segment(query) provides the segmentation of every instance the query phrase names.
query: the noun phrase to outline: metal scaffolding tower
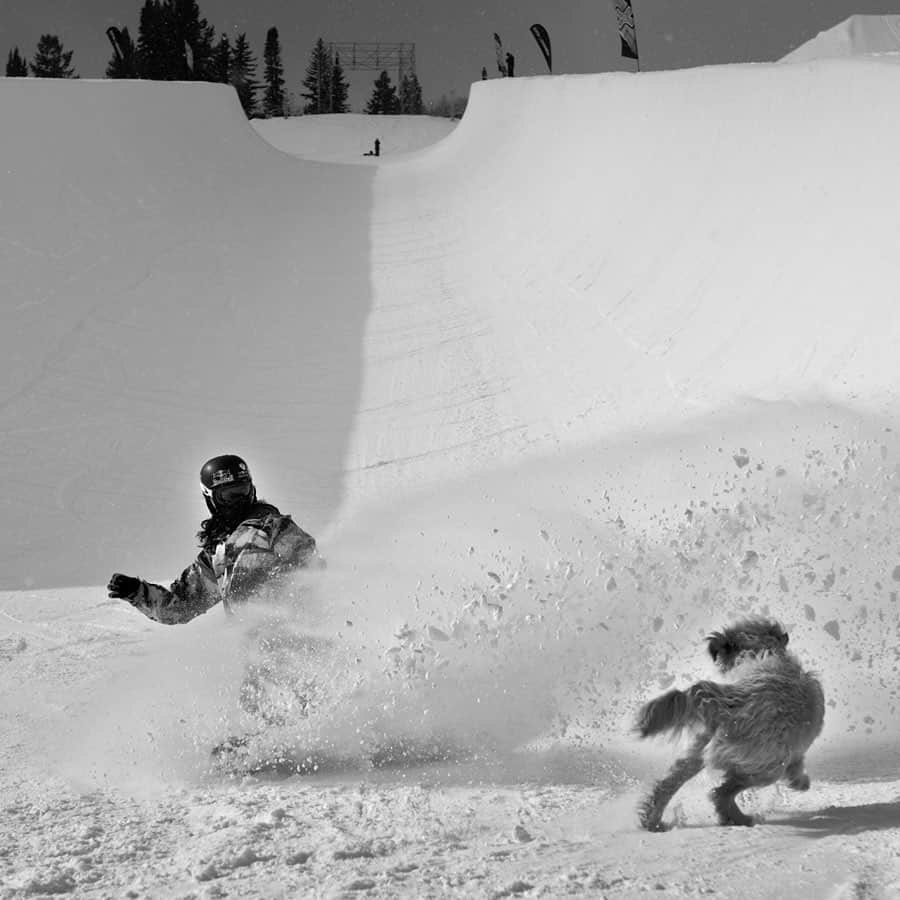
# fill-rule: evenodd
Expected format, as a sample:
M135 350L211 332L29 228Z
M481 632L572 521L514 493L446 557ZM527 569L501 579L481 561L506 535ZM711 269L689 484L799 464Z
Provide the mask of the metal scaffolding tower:
M415 44L404 42L395 43L371 42L333 42L328 44L331 63L338 57L342 68L346 70L359 70L379 71L397 70L397 84L402 83L404 77L416 75L415 58Z

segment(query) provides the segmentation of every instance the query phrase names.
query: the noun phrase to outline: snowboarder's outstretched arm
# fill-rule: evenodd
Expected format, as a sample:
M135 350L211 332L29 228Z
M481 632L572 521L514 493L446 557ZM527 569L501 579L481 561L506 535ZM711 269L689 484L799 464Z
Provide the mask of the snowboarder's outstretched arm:
M221 600L215 575L205 553L201 553L198 557L169 588L137 578L116 573L111 578L108 587L110 597L124 599L149 618L163 624L183 624L204 613Z

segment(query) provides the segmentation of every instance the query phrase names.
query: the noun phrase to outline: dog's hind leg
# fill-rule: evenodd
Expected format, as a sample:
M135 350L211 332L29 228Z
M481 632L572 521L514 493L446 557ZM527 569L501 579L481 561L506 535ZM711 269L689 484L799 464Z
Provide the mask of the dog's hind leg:
M772 784L772 778L754 776L732 770L728 770L723 782L709 794L717 814L720 825L754 826L755 820L741 811L736 802L736 796L741 792L751 787Z
M705 734L697 738L687 754L676 761L667 775L655 784L654 789L639 803L638 810L639 821L642 827L650 831L663 831L667 829L662 822L662 817L667 805L676 792L689 780L700 772L704 766L703 751L711 736Z

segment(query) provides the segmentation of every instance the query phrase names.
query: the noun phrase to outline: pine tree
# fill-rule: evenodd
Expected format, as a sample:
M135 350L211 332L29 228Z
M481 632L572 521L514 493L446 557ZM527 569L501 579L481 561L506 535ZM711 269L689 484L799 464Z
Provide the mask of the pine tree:
M166 0L165 8L169 26L173 33L173 48L176 54L175 64L180 73L176 76L182 80L211 80L213 50L214 28L201 16L197 0Z
M30 65L32 75L39 78L78 78L71 66L71 61L74 51L64 51L59 38L54 35L46 34L41 36L37 46L37 51Z
M20 54L18 45L13 50L9 52L5 71L6 77L27 77L28 73L28 68L27 64Z
M400 113L408 115L421 115L424 110L421 86L415 73L408 75L404 75L400 87L400 95L399 99Z
M183 81L192 79L195 67L193 55L193 43L190 38L194 37L191 17L193 13L199 14L195 0L164 0L162 8L164 26L166 30L165 44L169 50L169 79Z
M201 19L194 41L191 46L192 56L192 80L215 82L217 69L216 59L215 28L207 23L205 19Z
M168 25L164 8L160 0L145 0L140 13L137 48L138 62L138 70L140 77L153 80L167 80L172 78L173 56Z
M346 113L350 112L350 106L348 101L349 93L349 85L344 76L343 68L340 64L339 56L336 53L332 67L331 92L331 111L334 113Z
M105 75L109 78L133 78L137 76L137 61L136 48L127 27L120 29L112 27L106 30L114 41L114 54L107 65Z
M302 85L306 90L301 92L301 96L307 100L303 110L304 114L317 114L328 113L332 111L331 93L332 83L332 72L330 54L321 36L314 46Z
M267 33L264 51L264 79L266 87L263 99L263 117L276 117L285 115L284 69L282 64L280 43L277 28L271 27Z
M231 49L229 40L226 34L223 33L220 38L214 49L211 65L211 80L220 83L229 83L230 78L231 58Z
M248 118L252 118L256 111L256 94L260 85L255 79L257 64L257 60L250 49L245 33L241 33L236 39L232 51L229 78L230 82L235 88L242 106Z
M196 0L146 0L141 10L137 47L138 70L141 77L156 80L215 80L216 71L214 41L215 29L201 16Z
M374 83L374 89L366 107L366 114L397 114L400 110L400 102L397 96L397 89L392 83L387 71L382 71L380 76Z
M439 100L431 103L426 108L427 115L438 117L457 118L461 118L465 111L467 104L467 97L458 97L451 92L450 98L444 93Z

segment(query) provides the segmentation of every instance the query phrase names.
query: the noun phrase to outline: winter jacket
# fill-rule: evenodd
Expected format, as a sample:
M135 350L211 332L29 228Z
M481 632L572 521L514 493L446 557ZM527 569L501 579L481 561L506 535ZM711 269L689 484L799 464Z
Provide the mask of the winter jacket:
M254 504L239 524L230 526L214 518L204 521L199 534L203 548L195 560L169 588L142 580L139 589L128 602L151 619L164 624L186 623L222 601L227 612L244 602L255 592L275 590L288 574L317 560L315 540L275 507L262 502Z

